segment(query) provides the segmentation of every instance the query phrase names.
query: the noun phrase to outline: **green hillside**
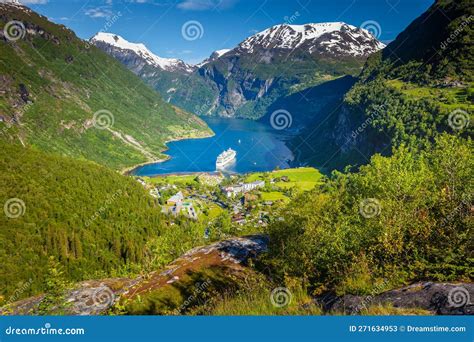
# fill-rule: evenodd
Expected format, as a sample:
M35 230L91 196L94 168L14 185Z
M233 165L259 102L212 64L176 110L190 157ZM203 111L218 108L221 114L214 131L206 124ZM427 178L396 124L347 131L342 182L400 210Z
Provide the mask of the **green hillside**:
M179 110L164 102L160 96L119 63L98 49L77 38L74 33L63 26L54 24L25 7L0 4L0 27L4 28L11 21L20 22L18 39L0 39L0 93L0 121L1 139L35 146L42 150L56 152L69 156L92 160L114 168L121 168L160 158L165 146L165 141L179 138L209 135L210 131L204 122L189 113Z
M202 244L203 229L196 223L179 220L173 226L161 213L161 207L133 178L124 176L91 162L76 160L42 152L12 144L0 143L0 201L2 208L0 219L0 297L9 298L22 282L31 284L19 297L24 297L44 291L48 267L48 259L51 255L64 267L66 279L73 281L133 274L161 267L197 244Z
M342 169L348 165L360 166L367 163L374 153L390 154L392 148L403 143L426 147L441 133L459 134L464 137L472 136L473 128L471 117L474 97L473 69L474 50L471 43L474 38L473 31L463 23L469 22L473 19L474 11L467 1L437 1L431 8L412 23L391 43L383 50L370 56L356 84L336 103L322 109L304 132L292 141L293 148L301 156L299 160L323 169L327 172L336 169ZM432 47L439 47L438 53L432 51ZM426 36L430 36L428 45L426 41ZM452 19L446 21L445 15Z
M281 219L269 226L270 244L269 264L285 279L298 278L316 294L332 291L338 294L373 294L418 280L473 280L472 242L473 132L471 123L473 84L473 68L472 31L466 28L443 54L442 59L424 60L432 46L441 46L446 33L453 32L453 24L469 20L473 10L468 1L444 1L438 1L403 32L386 49L403 46L402 59L398 59L384 50L371 56L357 82L344 96L340 102L326 109L307 131L292 144L314 164L325 167L326 172L352 164L358 166L343 173L337 172L321 187L301 196L286 208ZM452 21L440 20L441 14L433 14L441 8ZM424 41L430 30L437 30L430 39L429 49ZM406 46L403 42L408 36L410 41Z
M401 70L405 71L404 78L421 80L428 75L432 78L442 79L447 78L461 79L473 82L474 63L472 57L474 50L472 42L474 38L474 30L472 26L474 19L474 9L472 2L463 0L458 1L446 0L438 0L423 14L415 20L392 42L383 50L383 60L392 62L396 67L403 67L398 70L392 70L395 76Z

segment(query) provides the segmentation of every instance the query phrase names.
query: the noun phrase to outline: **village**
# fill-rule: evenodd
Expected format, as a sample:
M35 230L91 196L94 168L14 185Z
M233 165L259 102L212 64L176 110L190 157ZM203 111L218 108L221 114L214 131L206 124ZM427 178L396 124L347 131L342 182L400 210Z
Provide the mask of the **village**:
M216 215L216 212L225 212L229 213L232 223L242 225L246 223L251 217L251 209L254 209L258 202L259 197L255 190L263 189L266 184L264 180L256 180L248 183L240 181L236 181L229 184L222 185L225 179L221 174L201 174L195 178L195 182L178 182L174 184L165 184L151 185L141 178L136 178L144 187L148 189L151 196L159 200L162 213L176 217L180 215L196 221L201 218L211 218ZM256 223L259 225L265 225L264 216L268 212L262 211ZM272 201L266 201L265 205L273 205Z
M171 218L182 217L201 222L207 225L218 219L225 217L236 230L244 230L245 226L260 227L265 227L268 223L271 212L285 205L291 197L300 191L316 186L319 182L321 176L317 170L310 168L297 168L264 173L255 173L243 175L229 175L225 176L219 172L159 176L155 177L136 177L137 181L148 190L149 194L158 202L161 212ZM300 189L302 183L306 188Z

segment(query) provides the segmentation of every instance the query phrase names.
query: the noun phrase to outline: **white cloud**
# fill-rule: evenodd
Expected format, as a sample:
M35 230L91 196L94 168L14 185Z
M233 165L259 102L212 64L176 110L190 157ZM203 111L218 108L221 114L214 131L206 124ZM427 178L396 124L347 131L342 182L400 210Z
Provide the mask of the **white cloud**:
M92 8L88 9L84 12L85 14L86 15L92 18L107 18L112 16L114 14L113 13L110 9L102 7L98 7L96 8Z
M232 7L237 0L184 0L177 5L178 8L185 10L202 11L202 10L225 9Z

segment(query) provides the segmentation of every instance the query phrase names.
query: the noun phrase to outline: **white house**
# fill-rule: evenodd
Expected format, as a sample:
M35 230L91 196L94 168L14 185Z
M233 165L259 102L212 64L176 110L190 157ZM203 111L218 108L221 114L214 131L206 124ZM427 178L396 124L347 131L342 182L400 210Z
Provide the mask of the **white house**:
M242 183L236 186L230 186L222 188L222 190L228 198L233 197L238 194L241 193L245 193L253 190L257 188L260 188L265 186L265 181L261 180L259 180L249 183Z
M184 197L181 191L180 191L167 200L167 204L170 205L176 205L181 203L184 199Z

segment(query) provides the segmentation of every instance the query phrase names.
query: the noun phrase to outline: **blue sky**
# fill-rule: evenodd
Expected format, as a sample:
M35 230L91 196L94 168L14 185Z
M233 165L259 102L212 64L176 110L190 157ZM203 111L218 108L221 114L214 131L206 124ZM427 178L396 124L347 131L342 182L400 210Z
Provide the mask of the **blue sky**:
M191 63L196 63L209 56L212 51L225 48L231 48L250 35L274 25L283 23L300 24L315 22L342 21L359 27L364 23L373 28L381 41L388 42L394 39L409 23L423 12L432 4L433 0L253 0L92 0L88 1L70 0L22 0L30 7L54 21L65 25L74 30L79 37L87 39L99 31L112 32L120 35L131 42L142 42L152 51L161 57L176 57Z

